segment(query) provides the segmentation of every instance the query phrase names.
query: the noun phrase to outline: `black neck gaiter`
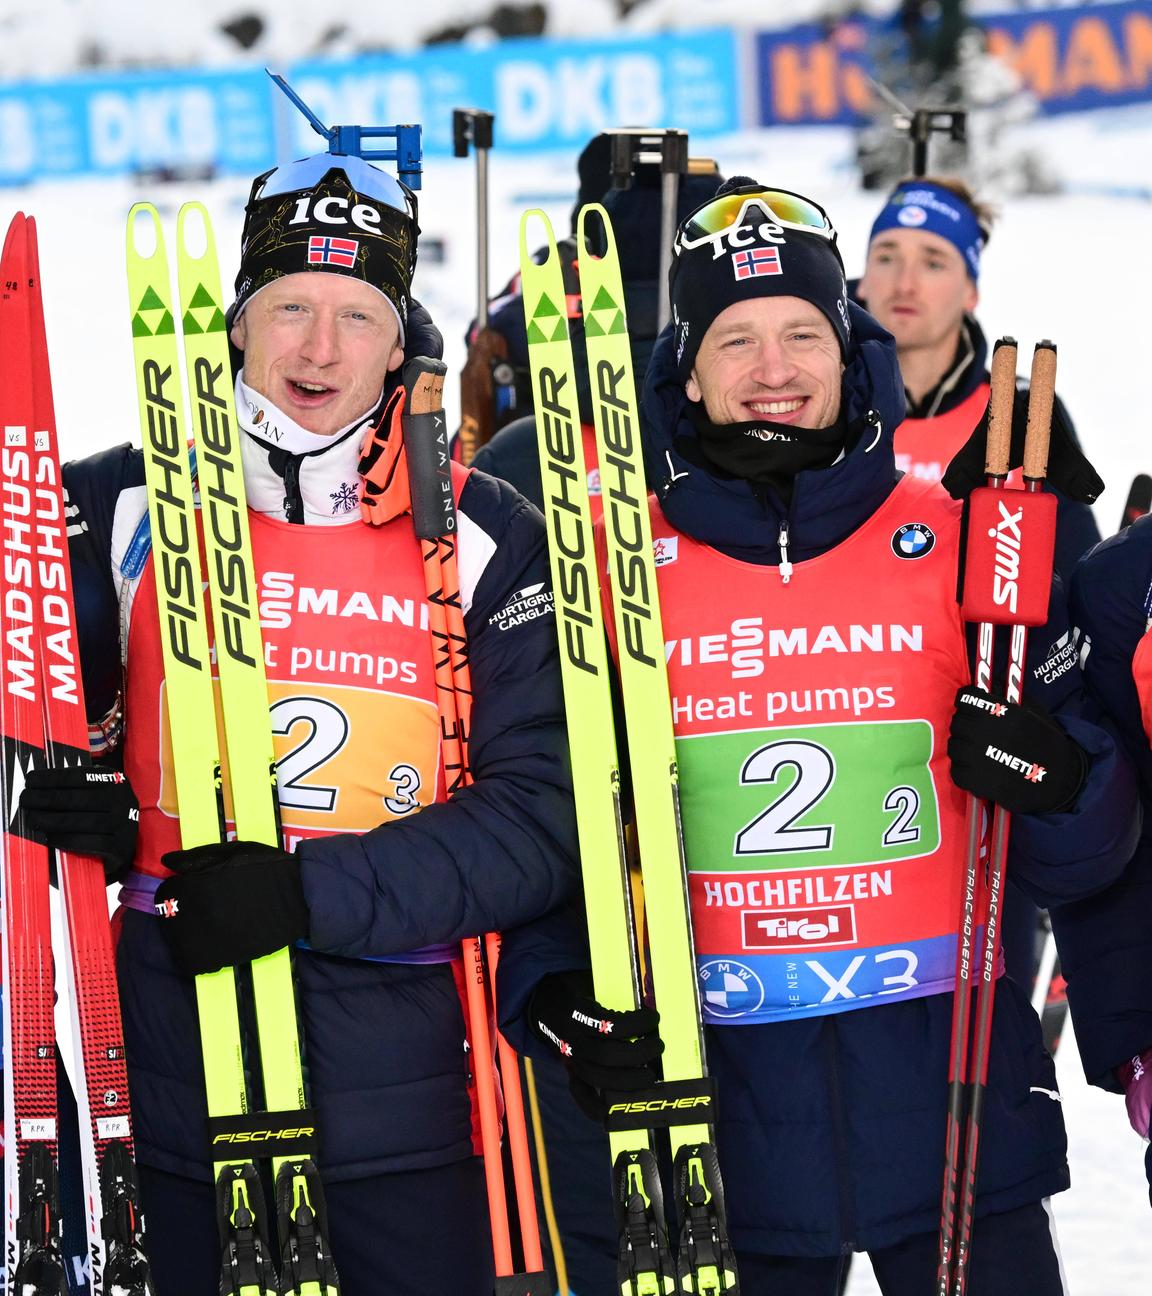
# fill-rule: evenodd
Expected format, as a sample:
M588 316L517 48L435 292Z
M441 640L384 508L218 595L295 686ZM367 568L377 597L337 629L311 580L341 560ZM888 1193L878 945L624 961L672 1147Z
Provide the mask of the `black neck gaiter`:
M829 427L814 429L801 428L764 419L748 422L718 425L711 421L702 403L689 403L689 416L697 432L702 455L710 464L733 476L753 483L774 485L791 480L802 470L825 468L835 462L845 448L848 437L847 425L842 417Z

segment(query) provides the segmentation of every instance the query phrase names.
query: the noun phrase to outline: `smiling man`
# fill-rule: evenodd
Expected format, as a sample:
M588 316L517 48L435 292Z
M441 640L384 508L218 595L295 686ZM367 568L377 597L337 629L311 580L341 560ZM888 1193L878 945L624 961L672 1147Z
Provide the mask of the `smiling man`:
M1025 670L1027 707L972 690L968 641L955 598L962 507L938 485L897 471L892 440L906 407L893 338L848 297L834 229L822 208L801 195L736 178L679 226L669 280L673 317L648 366L642 407L653 536L677 744L679 797L709 1069L719 1086L717 1140L744 1293L833 1296L848 1254L867 1250L885 1296L923 1296L935 1282L944 1152L950 1022L966 833L966 790L1011 809L1010 868L1037 897L1070 900L1104 886L1122 870L1137 834L1132 775L1108 734L1079 716L1081 688L1075 668L1055 679ZM1053 1069L1025 993L1005 978L996 999L970 1287L981 1296L1062 1296L1060 1269L1044 1199L1068 1186L1065 1141ZM501 1008L541 1050L563 1055L580 1101L652 1084L657 1048L650 1014L607 1050L586 1023L616 1020L615 1005L596 1004L577 941L539 923L508 941L501 965ZM1035 783L994 759L999 742L1046 775ZM1069 631L1059 596L1038 648Z
M402 436L403 358L440 355L440 334L411 294L418 233L414 195L389 175L357 158L320 154L258 177L247 208L235 303L229 313L253 554L260 594L284 849L233 841L182 852L164 724L163 675L140 450L125 445L65 467L72 558L93 749L129 776L111 788L78 770L46 772L24 806L51 843L103 855L110 880L123 880L118 961L141 1184L157 1296L215 1296L221 1265L193 975L243 963L292 943L310 1104L318 1113L330 1243L344 1296L491 1296L492 1255L482 1170L474 1146L475 1060L466 1039L461 939L526 922L556 906L576 887L575 844L552 616L509 616L530 589L542 614L552 612L541 517L508 486L477 472L455 469L461 602L471 655L471 786L447 800L422 555L408 513L369 527L361 516L363 446Z

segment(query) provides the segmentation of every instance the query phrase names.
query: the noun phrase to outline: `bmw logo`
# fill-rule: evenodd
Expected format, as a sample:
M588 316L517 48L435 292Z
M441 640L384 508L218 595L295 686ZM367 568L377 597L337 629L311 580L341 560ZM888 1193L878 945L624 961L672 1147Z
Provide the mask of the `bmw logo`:
M899 527L892 536L891 545L893 553L898 557L904 559L916 559L926 556L935 546L935 534L926 524L912 523Z
M764 1003L766 993L764 985L757 973L747 964L732 959L720 958L706 961L698 965L698 980L705 1011L712 1018L737 1018L756 1012Z

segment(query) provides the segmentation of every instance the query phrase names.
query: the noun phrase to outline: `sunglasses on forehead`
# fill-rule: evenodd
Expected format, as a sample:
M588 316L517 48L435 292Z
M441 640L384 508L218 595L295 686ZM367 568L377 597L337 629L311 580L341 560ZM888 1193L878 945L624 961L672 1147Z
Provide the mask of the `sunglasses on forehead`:
M410 188L388 173L357 156L321 153L279 166L257 177L252 186L249 204L281 195L299 193L315 189L331 170L342 171L353 191L379 204L392 207L415 221L418 216L416 196Z
M804 196L780 189L765 189L744 187L711 200L689 215L682 224L678 242L681 248L690 249L712 240L718 235L744 224L749 208L759 208L772 222L780 227L817 235L828 239L835 249L837 238L836 232L823 208Z

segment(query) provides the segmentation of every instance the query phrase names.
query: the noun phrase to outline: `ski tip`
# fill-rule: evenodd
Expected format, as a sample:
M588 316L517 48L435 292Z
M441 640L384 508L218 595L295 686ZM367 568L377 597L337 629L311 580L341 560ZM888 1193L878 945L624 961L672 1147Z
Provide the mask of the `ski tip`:
M138 202L132 206L128 215L126 229L127 252L130 258L147 261L153 259L163 247L159 212L151 202Z
M7 256L14 241L23 230L25 226L25 214L21 211L17 211L13 216L8 227L3 246L3 255Z
M593 247L606 249L602 252L595 255L615 260L615 245L614 232L608 212L601 203L589 203L582 206L578 215L578 246L582 249ZM594 217L599 226L594 225L588 229L589 217Z
M177 220L177 241L183 255L194 261L202 261L213 248L212 226L207 209L201 201L188 201L180 207Z
M532 260L533 247L528 237L529 226L535 221L543 226L543 239L547 244L550 253L541 265L546 265L557 255L555 235L548 215L541 208L531 208L522 213L520 225L520 256L522 271Z

